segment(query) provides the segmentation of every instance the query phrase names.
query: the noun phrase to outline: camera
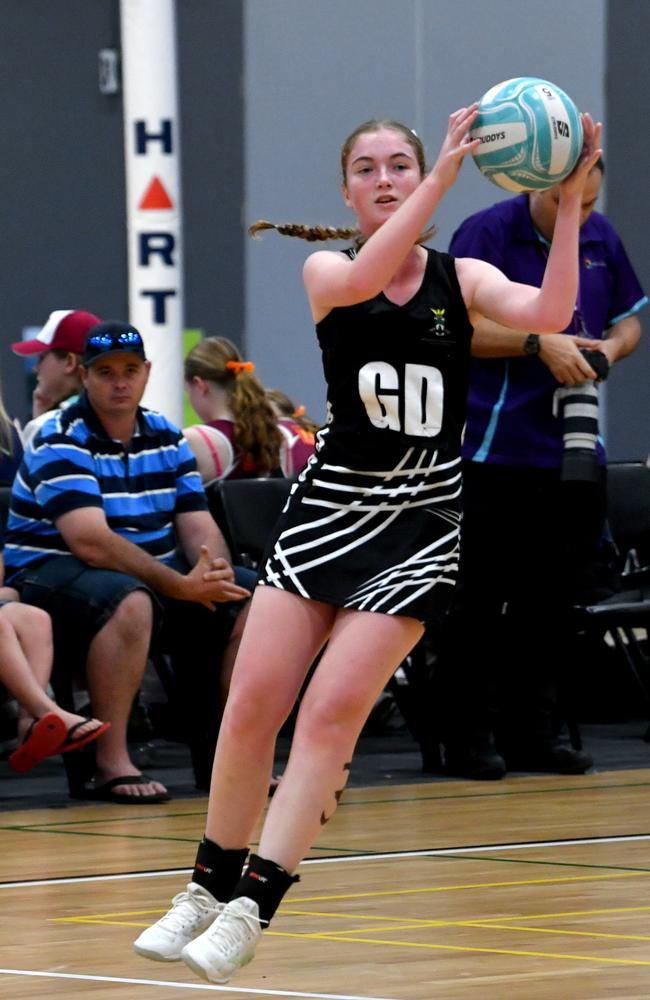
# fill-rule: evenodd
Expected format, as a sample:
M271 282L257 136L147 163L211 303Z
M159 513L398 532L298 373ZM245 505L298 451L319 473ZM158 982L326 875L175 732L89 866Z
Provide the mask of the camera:
M561 467L561 481L599 481L600 472L596 449L599 427L599 394L598 383L606 379L609 371L609 363L606 356L600 352L581 348L580 352L597 374L597 380L589 380L578 386L561 386L555 391L553 403L553 413L563 421L563 436L564 448Z

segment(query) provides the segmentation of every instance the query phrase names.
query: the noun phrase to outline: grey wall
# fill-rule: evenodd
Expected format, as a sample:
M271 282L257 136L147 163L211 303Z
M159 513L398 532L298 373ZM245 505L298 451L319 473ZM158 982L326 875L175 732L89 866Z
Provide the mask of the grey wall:
M244 316L244 235L241 216L244 194L243 69L243 8L240 0L177 0L177 18L180 109L182 187L184 214L185 291L185 322L187 327L200 327L207 333L222 335L239 342L243 336Z
M27 408L24 364L8 352L7 343L20 338L23 326L42 324L52 309L84 308L107 316L126 312L126 256L123 217L124 181L121 105L119 99L103 97L98 93L97 49L115 44L119 34L114 3L89 3L85 0L2 0L0 7L0 91L2 95L3 149L0 159L2 312L2 343L0 351L3 391L9 409L23 416Z
M611 0L607 21L608 55L606 98L607 213L621 235L646 293L650 294L650 255L648 251L648 234L650 230L650 199L648 195L647 173L650 160L650 136L648 128L647 98L649 90L647 41L650 36L650 4L631 0ZM607 412L608 416L608 449L610 458L644 458L650 450L650 305L639 314L645 334L637 351L615 368L608 386Z
M122 108L121 95L103 96L98 89L98 49L119 46L119 1L109 0L0 0L0 90L3 100L3 153L0 159L2 314L0 357L4 399L10 411L23 418L30 411L24 363L9 352L7 344L20 338L24 326L40 326L54 308L85 308L107 318L126 315L128 302ZM244 307L243 235L241 221L243 174L242 6L239 0L178 0L177 11L185 260L185 324L241 339Z
M607 211L620 232L647 289L650 282L644 244L649 210L644 181L648 137L645 128L646 59L643 43L650 29L650 4L620 0L547 0L542 10L534 0L252 0L177 0L185 247L185 324L244 341L264 380L289 390L319 418L323 416L324 390L315 338L302 287L301 267L310 245L269 234L259 244L245 238L245 227L256 218L334 223L350 221L339 194L338 150L347 132L368 116L389 115L413 124L434 156L443 134L448 113L502 78L526 74L547 77L564 87L580 105L606 121ZM119 0L0 0L0 85L2 89L4 138L0 183L3 232L0 254L3 283L0 362L7 405L23 417L27 411L23 364L6 349L26 325L40 325L53 308L85 307L104 315L124 315L127 305L121 98L100 96L97 85L97 51L119 43ZM648 344L618 368L609 387L608 426L611 455L641 456L649 447ZM440 208L438 246L445 248L456 224L467 214L506 195L483 179L470 161Z
M443 137L449 112L477 98L495 82L515 76L536 75L560 84L580 106L603 118L605 0L546 0L542 8L531 0L400 0L247 0L245 24L246 106L246 218L335 224L351 222L339 193L338 152L343 139L359 122L374 116L395 117L415 126L433 157ZM322 417L324 392L315 337L301 282L301 265L311 245L267 233L261 243L250 242L247 249L246 325L249 354L262 364L264 379L293 393L316 416ZM467 215L507 195L483 179L471 161L439 210L437 246L445 250L456 225Z

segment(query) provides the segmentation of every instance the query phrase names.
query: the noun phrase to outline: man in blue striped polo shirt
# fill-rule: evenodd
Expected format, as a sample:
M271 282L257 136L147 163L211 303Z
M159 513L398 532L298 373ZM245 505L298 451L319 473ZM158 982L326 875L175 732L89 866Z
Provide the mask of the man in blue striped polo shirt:
M176 669L183 707L194 712L197 739L204 739L211 718L217 719L219 660L232 628L231 602L241 602L250 592L237 584L224 540L210 514L194 459L181 431L160 414L140 407L150 370L139 331L128 324L111 321L94 326L87 335L80 373L84 392L77 403L53 414L27 449L14 485L5 539L6 580L19 589L23 599L51 613L56 640L77 655L86 655L86 679L94 711L113 725L97 745L96 774L88 798L143 804L167 799L165 786L141 774L130 758L126 740L128 716L143 677L153 633L161 626Z

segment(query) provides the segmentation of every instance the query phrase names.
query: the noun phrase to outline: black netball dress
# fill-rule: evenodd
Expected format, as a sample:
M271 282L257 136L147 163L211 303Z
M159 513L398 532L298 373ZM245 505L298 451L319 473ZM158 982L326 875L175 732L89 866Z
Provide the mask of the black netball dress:
M328 420L317 436L316 451L291 492L258 582L336 606L413 617L422 621L437 621L447 608L458 570L461 477L460 450L466 402L472 329L458 283L453 258L430 249L421 287L407 303L398 307L383 294L353 306L333 309L317 326L328 393Z

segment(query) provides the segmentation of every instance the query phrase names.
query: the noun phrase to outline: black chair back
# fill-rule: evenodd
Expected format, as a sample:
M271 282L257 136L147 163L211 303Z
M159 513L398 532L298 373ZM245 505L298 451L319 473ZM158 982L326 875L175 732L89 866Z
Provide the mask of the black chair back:
M635 550L639 565L650 565L650 469L641 461L611 462L608 467L607 491L608 523L616 547L623 561L631 550Z
M257 568L263 556L272 533L287 500L295 479L272 478L225 480L210 484L206 489L211 513L219 525L229 545L234 563Z
M0 539L1 539L5 529L8 517L11 498L12 486L9 484L2 484L0 487Z

